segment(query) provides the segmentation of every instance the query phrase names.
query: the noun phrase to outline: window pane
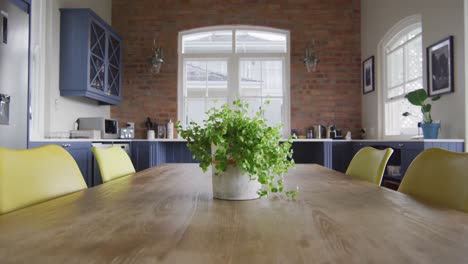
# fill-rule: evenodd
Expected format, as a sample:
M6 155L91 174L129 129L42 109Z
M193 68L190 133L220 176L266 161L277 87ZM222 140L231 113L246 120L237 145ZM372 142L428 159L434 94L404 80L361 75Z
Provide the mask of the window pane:
M265 111L264 116L266 119L267 124L270 126L275 126L282 123L282 112L283 100L281 99L267 99L270 101L269 105L265 105Z
M420 107L415 106L411 104L405 99L399 99L389 102L387 102L385 106L385 124L386 122L385 131L385 135L417 134L418 130L416 124L422 120L422 116L420 111ZM409 112L412 114L410 116L406 117L402 115L405 112Z
M404 75L403 56L403 49L401 48L387 55L387 86L391 88L402 84L404 80L403 73Z
M421 36L420 36L407 43L406 50L406 60L408 72L408 80L411 80L420 77L422 77L422 47Z
M208 96L211 97L227 97L227 61L208 61L207 64L207 74L208 82L207 80Z
M422 120L422 115L420 111L420 107L411 105L404 96L407 93L413 91L422 87L422 58L423 53L421 33L422 29L420 24L414 24L405 28L398 33L394 40L389 42L386 47L387 54L386 55L387 64L386 75L386 94L388 99L385 103L385 135L414 135L418 134L417 123ZM408 111L412 115L406 117L401 114Z
M285 53L287 50L286 41L286 37L284 34L280 34L269 32L256 31L248 30L237 30L236 33L236 53L273 53L278 52Z
M240 61L240 92L241 96L282 96L283 92L283 64L281 60L271 61L257 61L249 60L249 61Z
M404 88L403 86L399 86L395 88L393 88L388 90L388 99L391 99L396 97L401 96L405 94Z
M185 110L186 116L186 120L185 120L187 125L192 121L197 122L195 123L201 124L203 120L204 120L206 115L205 114L206 110L205 109L205 99L191 98L187 98L186 101L186 106Z
M262 61L240 61L240 96L262 96L262 89L263 85L262 80Z
M206 62L191 61L187 61L185 64L186 78L185 83L186 91L186 95L190 97L204 97L206 93Z
M206 111L213 107L219 107L223 104L239 98L250 105L249 110L251 114L255 113L266 99L271 102L263 114L269 125L275 125L283 121L285 80L289 74L285 68L285 62L288 57L288 33L281 31L268 32L263 28L250 27L224 26L217 28L211 28L207 31L185 34L180 35L179 44L181 48L179 55L182 62L178 67L183 70L182 83L182 94L178 96L183 109L179 116L185 127L190 120L199 123L206 119ZM236 52L244 54L237 56ZM257 53L265 54L261 56ZM233 64L236 68L232 68Z
M191 97L227 97L227 61L186 61L185 66L187 79L185 84L186 90L186 96Z
M422 79L423 78L420 78L412 82L405 84L405 93L409 93L410 92L418 89L423 88Z
M211 98L207 100L207 106L206 110L208 110L214 107L217 108L221 107L223 104L227 103L227 99L225 98Z
M253 117L254 117L256 112L258 112L259 109L262 104L262 100L259 98L242 98L242 101L246 103L248 103L249 107L248 106L250 116Z
M264 61L262 64L262 79L264 84L262 94L264 96L282 96L283 78L282 72L283 70L283 66L282 61Z
M232 52L232 33L231 29L226 31L213 31L197 33L182 36L182 53L213 53Z

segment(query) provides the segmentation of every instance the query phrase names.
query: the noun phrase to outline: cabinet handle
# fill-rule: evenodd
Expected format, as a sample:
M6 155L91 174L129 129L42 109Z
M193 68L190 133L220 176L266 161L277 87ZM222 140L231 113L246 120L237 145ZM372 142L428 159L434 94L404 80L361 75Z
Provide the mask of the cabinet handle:
M399 147L403 147L405 145L401 143L398 144Z

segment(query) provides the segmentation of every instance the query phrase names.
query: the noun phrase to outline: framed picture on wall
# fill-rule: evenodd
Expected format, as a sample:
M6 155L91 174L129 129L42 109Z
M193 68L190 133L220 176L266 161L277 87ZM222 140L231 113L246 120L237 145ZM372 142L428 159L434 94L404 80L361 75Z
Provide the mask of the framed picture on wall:
M454 91L453 79L453 35L448 37L433 44L427 48L427 90L429 96L433 96L442 94L446 93L450 93Z
M372 56L363 61L362 66L362 74L363 90L363 94L365 94L374 91L375 87L374 86L374 79L375 81L374 74L374 56Z

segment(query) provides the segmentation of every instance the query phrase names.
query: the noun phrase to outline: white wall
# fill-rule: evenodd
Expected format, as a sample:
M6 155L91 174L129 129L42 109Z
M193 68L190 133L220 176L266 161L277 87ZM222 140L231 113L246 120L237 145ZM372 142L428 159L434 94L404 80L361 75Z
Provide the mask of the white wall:
M465 100L465 60L464 47L465 43L464 24L464 0L452 0L448 1L434 0L361 0L361 55L363 60L372 55L376 56L375 72L377 79L381 74L379 64L379 55L377 50L379 43L388 30L401 20L409 16L419 14L422 18L422 25L423 57L425 66L426 47L450 35L454 35L454 93L444 95L439 101L433 103L432 117L436 120L441 120L441 133L438 138L465 138L465 121L466 117ZM380 138L382 134L382 125L380 124L382 117L382 111L379 107L379 101L382 94L378 80L376 80L376 91L362 96L362 126L367 129L367 137L372 138ZM423 70L424 74L424 87L426 87L426 66Z
M90 8L108 23L111 24L111 16L112 0L48 0L46 1L34 1L32 9L32 26L31 47L32 51L31 64L31 89L33 120L31 120L31 139L39 139L52 133L57 132L67 132L73 129L75 120L79 117L88 117L95 116L110 117L110 106L100 106L95 100L79 97L64 97L60 96L59 87L59 62L60 40L60 13L59 8Z

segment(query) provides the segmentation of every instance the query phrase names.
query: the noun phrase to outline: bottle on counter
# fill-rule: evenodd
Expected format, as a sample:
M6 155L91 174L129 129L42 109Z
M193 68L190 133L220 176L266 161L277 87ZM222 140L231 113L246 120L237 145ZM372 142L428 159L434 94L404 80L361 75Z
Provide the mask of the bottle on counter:
M170 119L167 125L167 138L169 139L173 139L173 129L174 125L171 119Z

